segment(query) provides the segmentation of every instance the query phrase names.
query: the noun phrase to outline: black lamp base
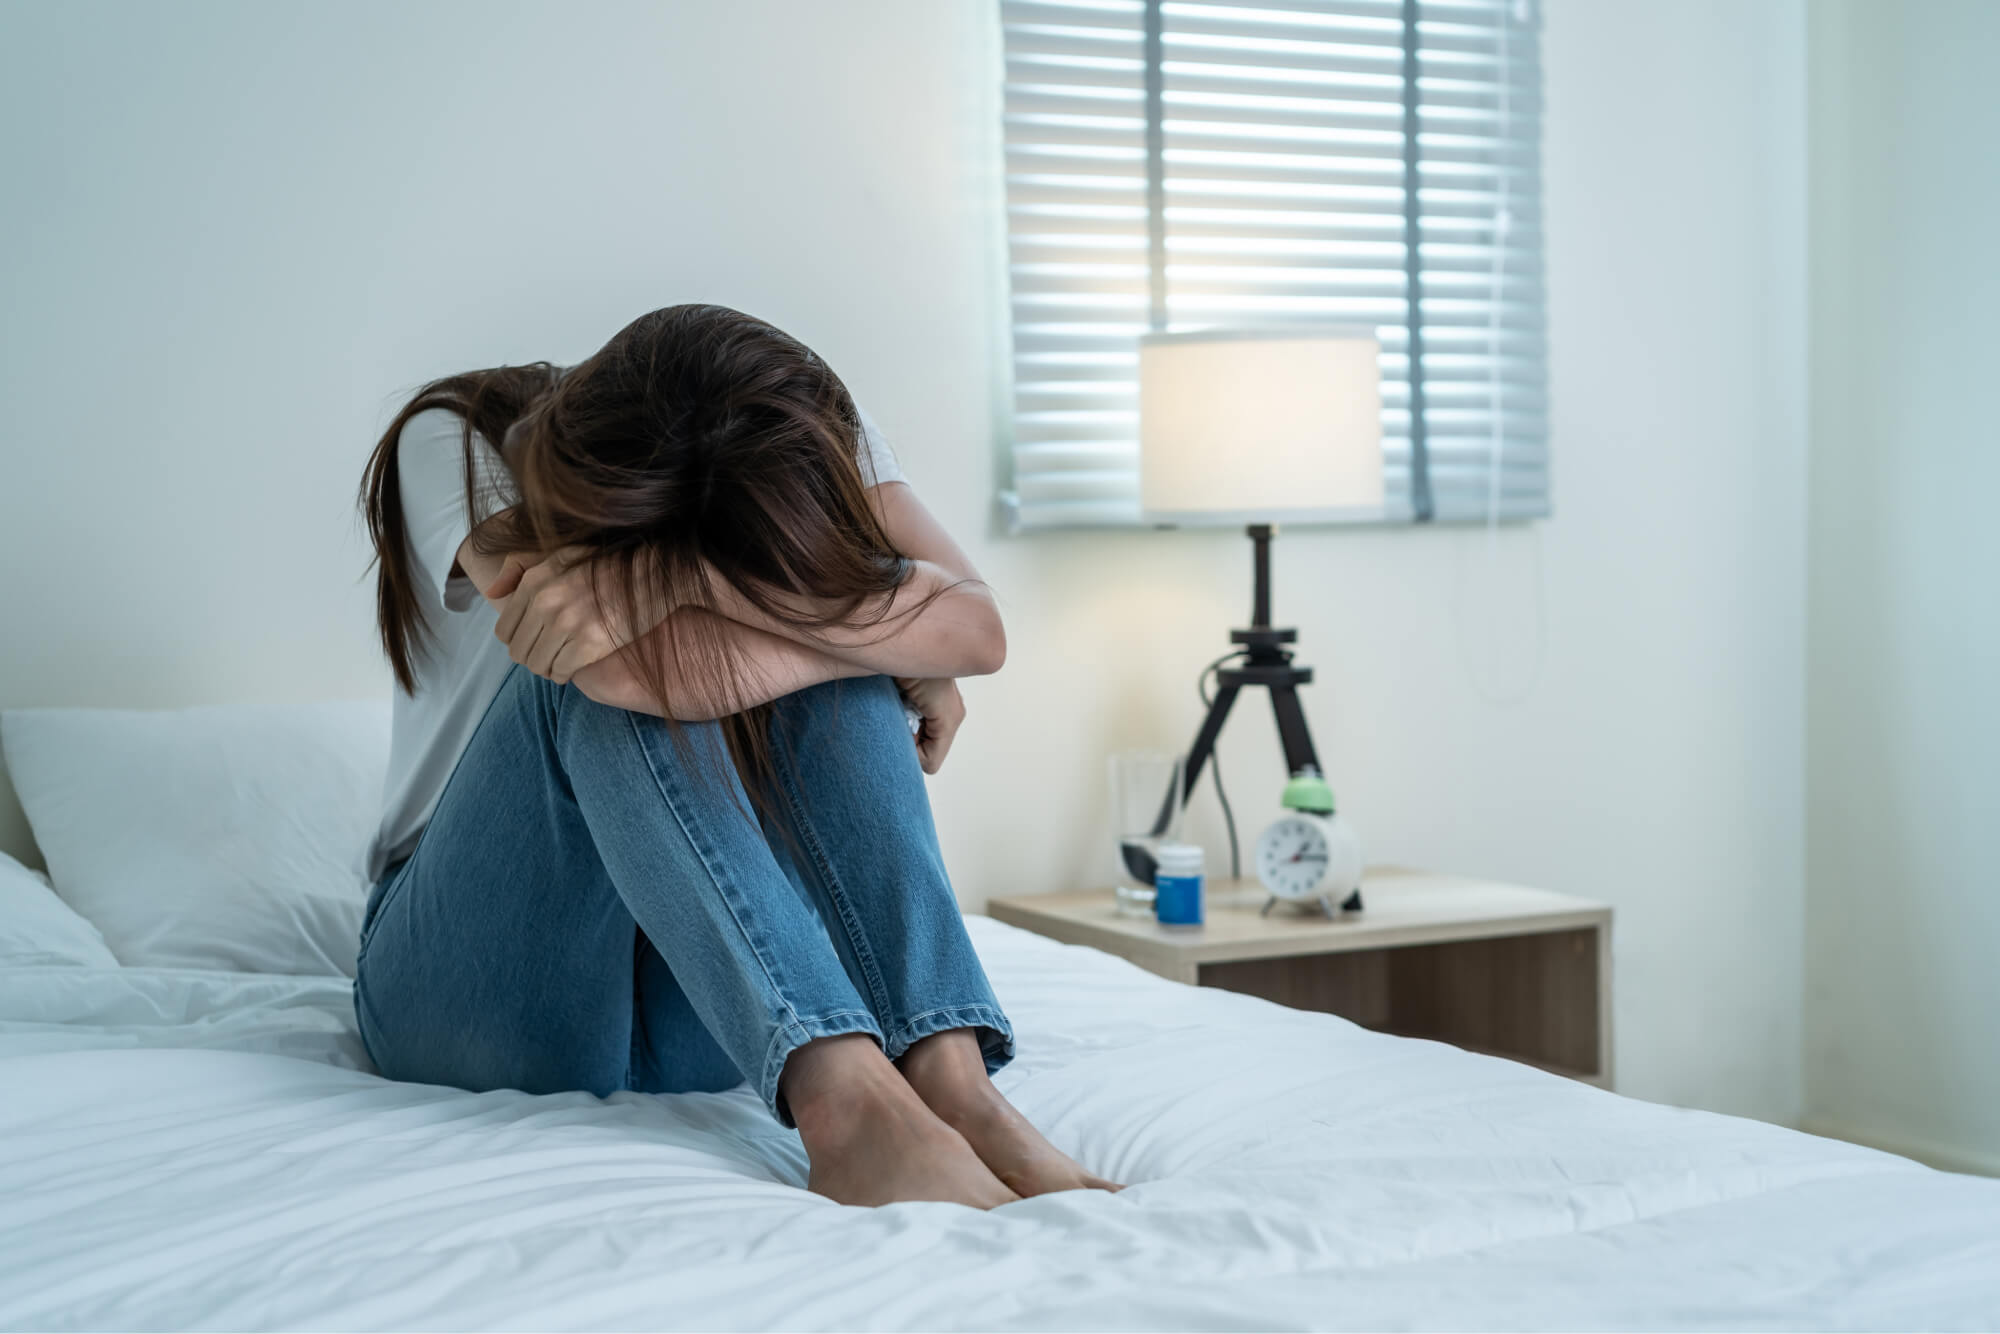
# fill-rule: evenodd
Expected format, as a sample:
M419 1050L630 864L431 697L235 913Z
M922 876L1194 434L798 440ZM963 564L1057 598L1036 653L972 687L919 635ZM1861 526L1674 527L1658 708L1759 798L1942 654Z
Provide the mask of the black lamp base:
M1276 529L1271 524L1248 525L1247 534L1253 543L1254 568L1253 607L1250 628L1230 631L1231 642L1244 647L1241 661L1217 670L1217 691L1184 765L1183 794L1191 795L1240 690L1258 685L1269 690L1289 775L1309 768L1320 771L1317 756L1297 690L1313 680L1313 668L1295 663L1289 646L1297 641L1297 630L1270 625L1270 545Z
M1270 625L1270 544L1276 530L1272 524L1252 524L1246 530L1254 546L1253 609L1250 628L1231 630L1230 641L1243 647L1239 662L1217 669L1217 690L1183 764L1182 804L1191 798L1204 766L1212 759L1214 746L1240 692L1248 686L1268 689L1289 777L1307 770L1322 772L1297 688L1313 680L1313 668L1295 663L1289 646L1297 641L1297 630ZM1163 805L1154 833L1164 835L1173 807L1171 796ZM1358 889L1341 907L1349 912L1362 907Z

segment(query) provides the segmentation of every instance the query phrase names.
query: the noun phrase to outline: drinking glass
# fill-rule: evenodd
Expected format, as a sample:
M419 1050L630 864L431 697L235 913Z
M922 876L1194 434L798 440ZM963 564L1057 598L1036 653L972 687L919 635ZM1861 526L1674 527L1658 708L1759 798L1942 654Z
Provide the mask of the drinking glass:
M1183 810L1180 755L1154 750L1132 750L1112 754L1109 769L1111 786L1116 899L1121 912L1152 915L1155 893L1151 882L1157 845L1178 841Z

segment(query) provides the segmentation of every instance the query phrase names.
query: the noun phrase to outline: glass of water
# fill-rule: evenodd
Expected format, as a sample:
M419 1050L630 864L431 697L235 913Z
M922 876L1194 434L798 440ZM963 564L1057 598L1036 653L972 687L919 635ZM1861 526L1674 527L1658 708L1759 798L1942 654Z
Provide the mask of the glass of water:
M1111 790L1115 871L1114 888L1121 912L1151 915L1154 908L1155 849L1161 844L1178 841L1182 816L1182 761L1179 755L1150 749L1114 753L1109 768Z

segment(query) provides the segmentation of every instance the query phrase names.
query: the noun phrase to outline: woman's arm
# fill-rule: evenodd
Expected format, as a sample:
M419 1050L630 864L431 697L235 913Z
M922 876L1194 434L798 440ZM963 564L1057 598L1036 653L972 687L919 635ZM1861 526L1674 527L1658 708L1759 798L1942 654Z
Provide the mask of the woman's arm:
M725 619L697 607L676 612L643 638L653 639L666 676L666 689L672 717L681 722L707 721L748 709L823 682L868 674L867 670L819 651ZM571 683L597 703L660 717L660 703L638 669L634 650L627 647L581 669L571 677ZM714 632L728 652L737 672L719 679L699 671L685 671L673 648L673 635Z
M801 627L763 611L719 577L709 583L714 610L731 621L828 654L869 672L899 677L940 678L987 674L999 670L1005 658L1005 634L996 602L967 557L905 482L890 482L871 488L869 498L893 548L909 561L908 575L883 606L871 608L868 623ZM559 684L658 626L673 609L642 590L629 625L608 616L592 592L582 552L561 551L532 564L520 556L480 555L468 536L458 552L458 565L489 600L503 604L495 634L508 645L511 657ZM773 599L810 619L830 610L805 597L775 593Z
M870 499L894 549L911 560L911 574L895 592L881 617L861 626L838 625L803 629L764 614L719 578L710 581L716 609L730 620L827 654L872 673L909 678L948 678L989 674L1000 669L1006 654L1005 632L995 599L966 556L906 483L890 482L871 488ZM818 610L809 599L782 597L778 600L805 615Z
M692 723L722 717L827 681L868 674L869 669L836 658L827 653L694 608L682 608L639 637L651 640L666 674L667 694L675 720ZM589 698L609 706L660 716L660 703L642 676L634 648L613 650L567 677ZM505 618L521 575L521 567L504 556L478 553L469 537L460 545L457 566ZM674 635L716 635L716 645L740 671L738 679L713 680L701 673L684 671L674 648Z

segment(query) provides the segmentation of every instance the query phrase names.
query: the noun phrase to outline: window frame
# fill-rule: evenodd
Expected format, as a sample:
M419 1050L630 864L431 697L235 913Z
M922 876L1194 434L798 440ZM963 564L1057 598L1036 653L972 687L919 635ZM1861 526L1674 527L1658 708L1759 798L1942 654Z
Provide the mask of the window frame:
M1402 479L1403 491L1377 517L1321 520L1314 527L1533 521L1553 513L1549 463L1546 304L1541 233L1539 12L1526 0L1248 0L998 0L1002 47L1009 366L999 505L1002 525L1011 533L1161 528L1119 500L1023 501L1023 485L1136 476L1136 444L1106 439L1103 454L1129 453L1123 466L1022 468L1022 448L1051 444L1090 453L1091 440L1050 442L1024 437L1022 255L1016 152L1034 141L1017 132L1016 89L1015 30L1063 30L1062 18L1086 11L1137 19L1143 108L1145 308L1130 344L1143 332L1297 327L1358 321L1339 311L1311 320L1204 322L1172 318L1174 94L1176 17L1205 27L1209 44L1225 40L1236 10L1254 53L1257 24L1294 19L1372 24L1375 61L1399 54L1400 154L1376 154L1399 162L1401 265L1375 265L1397 273L1403 324L1391 328L1405 372L1384 375L1385 393L1400 397L1402 423L1392 438L1385 409L1385 472ZM1495 201L1482 248L1491 254L1492 284L1484 298L1426 291L1433 250L1454 248L1425 226L1442 219L1480 236L1476 212L1460 205L1449 219L1431 197L1452 192L1434 183L1443 168L1492 176ZM1455 411L1432 406L1432 360L1431 337L1450 330L1461 362L1485 362L1484 372L1453 376ZM1432 127L1435 114L1488 116L1494 125L1469 148L1425 148L1452 135ZM1432 427L1443 418L1479 420L1491 424L1480 434L1441 437ZM1124 47L1120 75L1130 79L1130 32L1106 21ZM1454 80L1454 60L1473 70L1483 58L1492 74ZM1517 209L1527 218L1527 243L1516 247L1512 230ZM1427 302L1453 302L1460 316L1448 325ZM1449 277L1465 285L1478 273L1461 263ZM1339 218L1339 205L1294 211ZM1481 32L1490 33L1491 59L1477 50ZM1112 371L1104 384L1136 385L1136 371L1120 382ZM1464 318L1466 309L1486 312L1483 326ZM1510 273L1509 256L1517 252L1526 267ZM1495 106L1465 112L1481 102L1482 89ZM1390 43L1385 15L1401 30ZM1483 327L1489 338L1481 350L1474 335ZM1129 173L1129 147L1117 150ZM1441 498L1440 474L1452 483Z

